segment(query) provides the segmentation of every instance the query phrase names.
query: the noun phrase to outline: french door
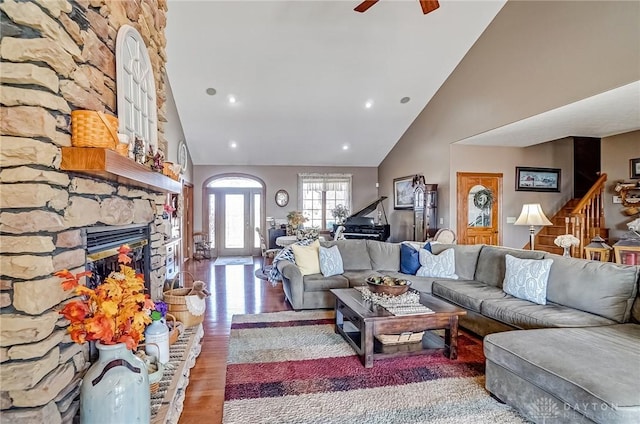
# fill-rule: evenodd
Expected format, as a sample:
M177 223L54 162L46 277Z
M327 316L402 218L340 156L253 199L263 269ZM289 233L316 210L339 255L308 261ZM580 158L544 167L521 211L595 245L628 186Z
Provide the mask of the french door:
M209 240L213 241L212 246L212 255L217 256L255 256L260 255L260 247L258 235L255 230L256 226L261 226L262 218L262 190L255 188L213 188L208 191L208 214Z

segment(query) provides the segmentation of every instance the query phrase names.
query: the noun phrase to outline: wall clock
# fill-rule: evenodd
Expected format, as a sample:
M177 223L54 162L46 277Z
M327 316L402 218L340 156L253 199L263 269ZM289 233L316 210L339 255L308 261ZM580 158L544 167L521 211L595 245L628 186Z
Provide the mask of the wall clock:
M276 192L275 197L276 204L281 207L283 207L287 205L289 201L289 195L287 191L282 189L281 189Z
M177 161L181 168L181 172L186 172L188 161L188 152L186 144L183 140L179 144L178 148Z

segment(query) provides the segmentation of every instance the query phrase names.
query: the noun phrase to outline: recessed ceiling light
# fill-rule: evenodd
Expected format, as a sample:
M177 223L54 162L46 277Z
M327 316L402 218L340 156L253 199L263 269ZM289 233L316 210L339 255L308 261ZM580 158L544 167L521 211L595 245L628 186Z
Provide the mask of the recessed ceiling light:
M215 95L217 92L215 88L207 88L206 91L207 94L211 96Z
M373 101L370 100L365 103L365 108L370 109L373 105Z
M349 144L345 144L342 146L342 150L349 150L350 147Z
M401 97L400 103L404 104L409 102L410 101L410 97L403 97L402 99Z
M232 140L229 143L229 147L233 149L237 148L237 144L236 141Z
M237 101L235 96L233 95L229 95L228 99L229 103L233 104Z

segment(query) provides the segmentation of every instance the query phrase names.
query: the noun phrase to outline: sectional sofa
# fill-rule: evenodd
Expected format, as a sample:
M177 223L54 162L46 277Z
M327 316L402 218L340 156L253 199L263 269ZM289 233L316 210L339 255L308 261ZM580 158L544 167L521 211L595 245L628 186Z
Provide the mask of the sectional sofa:
M431 245L431 250L437 255L449 249L454 249L456 279L401 274L401 244L362 240L344 240L320 243L325 247L338 246L344 269L343 274L325 277L321 274L302 275L297 265L289 260L276 261L276 265L282 276L284 292L294 309L333 308L334 300L328 289L352 287L366 284L365 279L371 275L389 275L411 280L413 288L437 296L466 309L468 314L460 320L460 325L484 337L486 363L486 388L496 397L517 409L535 422L567 422L640 423L640 303L639 294L640 266L628 266L569 258L543 252L484 245ZM546 304L542 305L507 294L503 289L506 267L506 254L516 258L533 260L552 259L546 291Z

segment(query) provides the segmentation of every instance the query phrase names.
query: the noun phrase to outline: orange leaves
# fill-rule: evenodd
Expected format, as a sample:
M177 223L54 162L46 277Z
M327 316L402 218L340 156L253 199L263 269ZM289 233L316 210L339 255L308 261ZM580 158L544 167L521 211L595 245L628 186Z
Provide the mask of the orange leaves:
M133 349L137 349L138 342L130 335L122 335L118 338L117 342L120 343L125 343L128 349L133 350Z
M141 274L136 274L135 270L124 264L132 262L127 255L132 250L125 244L118 249L118 259L121 263L119 272L113 271L95 290L79 284L79 278L91 274L84 272L73 275L67 269L54 274L63 279L62 286L65 290L75 289L75 294L80 296L80 300L74 300L66 304L60 312L70 323L68 330L73 341L77 343L83 343L88 340L98 340L106 344L125 343L129 349L135 349L140 341L144 338L144 328L151 322L150 313L154 306L153 302L144 294L144 280Z
M74 301L66 304L60 312L64 317L73 323L81 321L85 319L89 312L88 306L84 303L80 301Z
M113 340L115 333L115 324L113 319L101 314L96 314L93 318L87 319L84 324L89 340L94 340L109 341Z
M53 274L59 278L63 278L62 287L65 291L78 286L79 284L79 279L86 276L91 276L91 272L87 271L81 272L74 275L68 270L64 269Z
M128 245L124 244L118 250L119 255L118 256L118 261L123 264L127 264L131 262L131 258L127 254L132 251L131 250Z

